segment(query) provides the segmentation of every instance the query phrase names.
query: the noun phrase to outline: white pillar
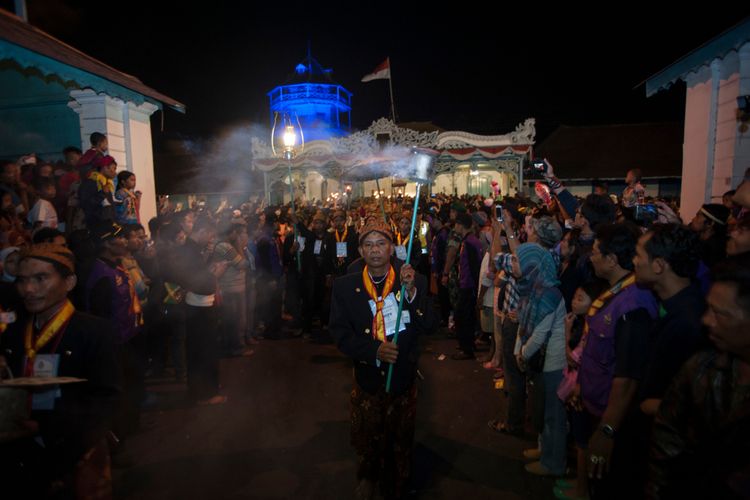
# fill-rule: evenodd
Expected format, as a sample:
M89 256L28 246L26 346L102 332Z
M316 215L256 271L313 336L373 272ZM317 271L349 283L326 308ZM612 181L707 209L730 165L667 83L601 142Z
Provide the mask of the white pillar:
M137 189L142 192L140 212L141 221L145 227L149 220L157 214L152 141L151 135L150 116L159 108L155 105L145 102L139 105L87 90L71 90L70 95L72 99L67 105L79 115L81 132L82 150L87 150L90 146L89 136L95 131L107 135L109 146L109 154L114 157L118 165L118 171L128 170L136 174Z
M140 207L140 219L145 228L149 220L157 215L157 210L153 152L150 117L159 108L155 105L145 102L139 106L132 103L127 103L124 108L127 119L125 123L126 150L129 163L126 168L136 174L136 189L142 193Z
M82 150L86 151L91 147L89 138L92 133L99 132L107 135L109 146L109 153L118 162L118 169L126 167L128 161L125 144L123 107L124 103L122 100L110 97L105 94L98 94L92 90L71 90L70 95L73 100L67 105L79 115Z
M711 63L711 88L707 144L706 171L706 182L703 199L703 203L710 203L713 191L716 163L717 126L719 103L719 93L721 82L721 61L715 58ZM688 214L682 214L684 218Z
M684 222L689 222L705 201L706 188L709 184L707 159L709 158L709 130L712 90L710 69L704 66L698 72L689 74L685 81L687 85L684 130L682 177L680 200L680 214Z

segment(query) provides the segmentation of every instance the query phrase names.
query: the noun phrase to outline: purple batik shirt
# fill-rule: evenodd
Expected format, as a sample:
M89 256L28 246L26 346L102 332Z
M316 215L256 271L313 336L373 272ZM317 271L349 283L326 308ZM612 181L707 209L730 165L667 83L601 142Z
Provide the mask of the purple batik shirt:
M477 289L479 276L478 276L481 265L482 256L481 243L473 233L469 233L463 240L459 260L459 288L464 289ZM472 272L472 267L469 259L473 259L475 272ZM470 257L470 252L473 254Z

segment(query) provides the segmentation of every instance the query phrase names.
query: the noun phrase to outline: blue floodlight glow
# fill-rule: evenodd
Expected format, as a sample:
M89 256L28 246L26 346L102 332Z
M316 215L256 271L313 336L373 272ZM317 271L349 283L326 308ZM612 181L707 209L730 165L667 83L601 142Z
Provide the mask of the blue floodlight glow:
M351 128L351 100L352 94L342 86L332 83L314 83L300 83L278 86L268 93L270 100L270 115L274 116L275 112L295 114L299 119L305 134L306 141L321 140L347 135ZM296 68L297 73L302 68L306 71L307 67L303 64L299 64Z
M332 69L325 68L312 56L309 44L307 57L294 67L295 74L284 85L278 86L269 92L271 121L277 112L297 116L307 141L323 140L346 135L351 131L351 101L352 93L332 80Z

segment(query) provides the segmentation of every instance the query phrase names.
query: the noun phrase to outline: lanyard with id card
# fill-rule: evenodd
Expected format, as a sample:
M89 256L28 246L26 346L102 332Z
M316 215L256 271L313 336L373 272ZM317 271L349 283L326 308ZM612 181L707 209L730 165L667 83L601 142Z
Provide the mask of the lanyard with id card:
M345 258L348 256L347 253L347 243L345 242L337 242L336 245L336 257Z
M399 260L406 261L407 255L406 247L402 245L399 245L395 247L396 252L396 256Z
M323 241L318 239L317 238L314 244L314 248L313 250L315 255L320 255Z
M386 330L386 336L391 336L395 334L396 314L397 316L398 303L393 292L391 292L385 298L382 312ZM399 331L400 333L406 331L406 326L410 321L409 311L402 309L402 313ZM377 310L374 300L370 299L369 303L373 316L376 314Z
M59 368L60 358L60 354L37 354L33 360L33 377L57 377ZM51 389L44 391L32 393L32 410L53 410L55 405L55 400L61 396L61 391L58 385Z

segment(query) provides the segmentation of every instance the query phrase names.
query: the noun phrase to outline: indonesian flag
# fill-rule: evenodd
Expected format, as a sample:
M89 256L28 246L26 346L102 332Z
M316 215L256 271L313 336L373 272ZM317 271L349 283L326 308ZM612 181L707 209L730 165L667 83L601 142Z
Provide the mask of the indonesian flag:
M361 81L366 82L379 79L390 79L390 67L389 58L385 58L387 59L377 66L373 72L364 76Z

